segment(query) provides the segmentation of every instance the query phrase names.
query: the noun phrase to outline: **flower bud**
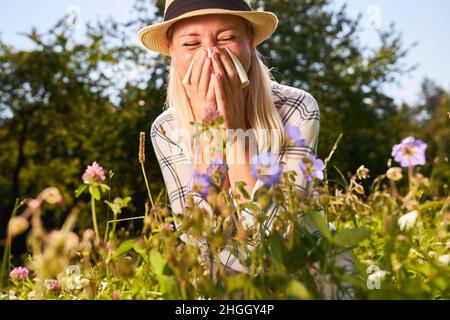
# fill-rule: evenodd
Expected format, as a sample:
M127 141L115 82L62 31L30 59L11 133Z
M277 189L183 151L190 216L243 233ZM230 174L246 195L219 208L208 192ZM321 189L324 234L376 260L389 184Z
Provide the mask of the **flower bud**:
M393 181L398 181L402 179L403 177L402 173L402 169L398 167L393 167L387 170L386 175L388 178L389 179Z
M47 202L47 203L52 205L57 204L62 204L63 202L63 198L60 192L57 188L54 187L50 187L45 189L40 193L39 198Z
M355 191L360 194L363 195L365 194L364 187L362 185L358 184L355 181Z
M120 292L116 290L112 292L112 299L115 300L119 300L120 298Z
M361 165L357 170L357 176L359 180L367 179L369 176L369 169L365 168L364 165Z
M8 233L9 237L13 238L21 234L27 230L29 226L29 223L27 219L21 216L18 216L13 218L9 221L8 228Z

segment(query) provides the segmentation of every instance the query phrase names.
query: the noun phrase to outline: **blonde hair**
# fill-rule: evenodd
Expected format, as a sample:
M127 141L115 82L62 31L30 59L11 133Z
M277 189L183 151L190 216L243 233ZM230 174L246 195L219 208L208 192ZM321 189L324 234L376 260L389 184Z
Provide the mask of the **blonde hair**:
M270 150L274 153L279 153L286 140L283 123L280 115L276 108L272 97L271 82L274 78L269 69L262 61L262 56L255 47L256 56L252 54L250 70L248 76L250 82L245 113L246 120L255 135L257 144L257 152L259 153ZM189 99L181 80L177 75L175 67L171 62L167 88L167 97L165 102L164 109L174 108L176 121L178 127L190 133L188 137L181 137L187 139L186 144L192 146L192 138L194 134L194 129L191 123L195 120L190 105ZM253 33L253 27L246 19L242 18L245 22L248 31ZM171 43L173 30L172 26L168 31L167 36L169 43Z

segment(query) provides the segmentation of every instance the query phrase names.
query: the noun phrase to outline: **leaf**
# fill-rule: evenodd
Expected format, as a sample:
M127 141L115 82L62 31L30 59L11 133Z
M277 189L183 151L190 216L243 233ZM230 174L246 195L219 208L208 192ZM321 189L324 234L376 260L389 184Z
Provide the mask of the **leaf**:
M135 242L133 246L134 251L139 254L144 258L146 257L146 250L139 245L139 244Z
M277 232L272 233L267 240L270 250L271 253L273 258L276 262L281 263L283 262L283 256L284 246L283 241L281 235Z
M246 200L250 199L250 196L246 189L245 190L246 183L242 181L237 181L235 185L244 197Z
M177 299L179 294L178 293L178 285L174 277L172 276L165 276L163 275L159 277L160 288L162 293L166 295L168 299Z
M307 214L311 217L311 219L319 230L326 238L331 240L331 233L329 227L328 221L327 220L320 212L316 211L312 211Z
M119 211L117 207L114 203L108 202L110 201L105 200L104 203L106 203L111 210L112 210L114 214L118 214L118 210Z
M100 199L100 192L98 188L91 185L89 187L89 191L92 197L94 197L94 199L99 201Z
M288 296L293 298L294 299L309 300L313 298L307 289L303 284L296 280L292 280L289 284L287 288L287 294Z
M306 231L299 231L300 232L295 232L293 236L292 247L288 249L284 257L285 266L289 272L295 272L303 268L308 261L308 253L317 250L313 250L313 246L316 242L315 238L310 234L306 233Z
M158 275L158 276L162 276L163 274L164 268L166 263L164 259L160 253L154 250L150 252L150 259L151 267L154 273Z
M351 247L355 246L362 241L368 237L370 233L367 229L361 228L356 228L352 229L345 229L335 234L334 233L333 242L336 244L343 247Z
M110 187L108 185L104 184L100 184L100 189L101 187L102 192L109 191L110 189Z
M135 242L134 240L128 240L122 243L121 244L115 252L115 256L119 256L129 251L134 248Z
M127 197L123 199L122 202L122 207L126 207L128 204L132 199L131 197Z
M248 209L252 211L258 210L259 208L256 203L252 202L250 202L246 203L240 204L240 208L243 209Z
M81 185L76 189L75 193L75 197L77 198L87 189L88 185L87 184L83 184Z

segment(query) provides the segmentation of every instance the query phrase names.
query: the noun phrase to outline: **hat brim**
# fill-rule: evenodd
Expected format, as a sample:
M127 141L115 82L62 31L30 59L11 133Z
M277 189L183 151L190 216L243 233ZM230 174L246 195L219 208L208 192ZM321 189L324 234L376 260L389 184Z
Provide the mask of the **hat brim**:
M138 33L138 39L143 46L150 50L155 51L167 56L170 56L170 52L167 41L166 34L171 25L180 20L190 17L213 14L229 14L242 17L248 20L253 25L254 33L254 46L258 45L271 36L276 29L278 24L278 19L274 13L263 11L235 11L223 9L203 9L187 13L165 22L155 24L142 28Z

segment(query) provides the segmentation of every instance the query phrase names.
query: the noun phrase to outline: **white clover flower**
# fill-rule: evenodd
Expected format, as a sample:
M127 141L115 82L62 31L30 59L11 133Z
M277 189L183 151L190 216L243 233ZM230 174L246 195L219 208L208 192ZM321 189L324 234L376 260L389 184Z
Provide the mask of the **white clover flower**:
M446 254L446 255L439 256L437 260L440 264L445 265L449 265L450 263L450 254Z
M78 290L82 289L83 285L83 280L81 276L79 275L72 275L66 278L66 287L70 290Z
M33 289L33 291L30 291L27 295L27 299L30 300L34 300L36 297L36 293Z
M17 298L16 293L14 290L9 290L9 292L8 299L11 300L18 300L18 296Z
M402 231L409 230L415 225L416 220L418 216L418 211L414 210L402 216L398 219L398 224L399 226Z
M389 273L390 272L383 270L379 270L381 271L377 271L369 275L368 278L369 281L376 282L381 280L385 278Z
M103 292L106 288L108 283L106 280L102 280L100 284L99 285L99 292Z
M77 266L69 266L69 267L66 272L67 276L65 280L65 284L68 290L78 290L82 289L86 281L82 276L80 270L81 269Z

